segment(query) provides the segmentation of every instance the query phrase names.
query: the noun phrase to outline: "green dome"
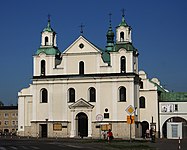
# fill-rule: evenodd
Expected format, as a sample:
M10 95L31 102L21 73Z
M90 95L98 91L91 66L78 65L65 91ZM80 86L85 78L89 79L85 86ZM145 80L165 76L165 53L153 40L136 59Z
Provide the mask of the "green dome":
M38 48L37 53L36 51L36 55L39 55L41 53L45 53L47 55L56 55L61 53L59 49L58 51L58 48L54 47L46 47L44 48Z
M119 26L122 26L127 27L128 25L125 20L124 15L122 18L121 24L120 22Z
M48 32L53 32L55 31L51 28L50 21L51 20L48 20L48 24L46 28L43 29L43 32L47 31Z

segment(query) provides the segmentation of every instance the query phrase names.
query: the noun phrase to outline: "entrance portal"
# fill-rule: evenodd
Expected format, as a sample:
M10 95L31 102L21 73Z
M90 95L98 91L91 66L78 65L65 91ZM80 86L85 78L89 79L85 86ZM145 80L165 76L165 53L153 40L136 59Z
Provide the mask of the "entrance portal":
M149 129L149 123L146 121L144 121L141 123L142 127L142 138L145 138L146 134L146 130Z
M172 117L167 120L165 122L162 127L162 136L165 138L167 138L167 122L182 122L182 128L183 138L187 138L187 122L184 118L178 117Z
M41 130L41 137L47 137L47 124L40 124Z
M86 114L81 112L82 113L77 114L76 118L78 127L78 136L83 137L87 137L88 135L88 118Z

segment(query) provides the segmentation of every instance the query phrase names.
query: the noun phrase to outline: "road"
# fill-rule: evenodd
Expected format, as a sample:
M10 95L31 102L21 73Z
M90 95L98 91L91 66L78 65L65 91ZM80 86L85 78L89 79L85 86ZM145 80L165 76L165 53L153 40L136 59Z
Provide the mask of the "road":
M38 139L34 138L24 138L12 137L14 138L6 137L0 137L0 150L47 150L45 149L54 150L80 150L78 149L85 150L133 150L140 150L144 149L145 150L177 150L179 147L179 141L177 140L157 139L155 143L151 143L150 141L134 141L130 143L129 141L122 140L118 140L116 139L110 143L110 144L103 140L85 139L72 139L68 138L60 139L55 139L45 138L47 139L42 138ZM181 150L186 150L187 148L187 139L180 140L180 144Z

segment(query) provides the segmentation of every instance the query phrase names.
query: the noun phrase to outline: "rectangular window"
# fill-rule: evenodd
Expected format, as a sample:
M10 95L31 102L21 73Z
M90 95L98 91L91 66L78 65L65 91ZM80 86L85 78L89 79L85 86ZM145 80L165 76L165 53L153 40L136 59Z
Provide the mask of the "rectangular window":
M15 117L15 113L12 113L12 117L14 118Z
M104 113L104 118L109 118L109 113Z
M178 125L173 125L171 126L172 128L172 137L178 137Z
M12 126L16 125L15 124L15 121L12 121Z
M5 126L8 126L9 122L10 121L6 121L4 122Z
M8 118L9 114L7 113L5 113L4 116L6 118Z
M175 104L174 107L174 111L178 111L178 104Z

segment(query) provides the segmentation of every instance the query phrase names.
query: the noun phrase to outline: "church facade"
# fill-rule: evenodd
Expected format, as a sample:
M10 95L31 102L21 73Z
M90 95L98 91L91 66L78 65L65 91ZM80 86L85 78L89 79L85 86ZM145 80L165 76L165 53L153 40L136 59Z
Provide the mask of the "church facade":
M49 20L46 28L44 28L41 34L41 44L33 57L33 75L32 82L29 87L21 90L18 94L18 134L21 136L44 137L85 137L100 138L105 131L111 128L115 138L128 138L143 137L147 128L149 129L150 125L154 127L156 132L160 133L159 121L158 104L159 95L163 92L167 92L160 84L159 80L155 78L150 80L147 77L146 72L138 70L138 51L133 45L131 37L131 27L127 24L123 15L120 23L116 28L115 34L112 29L111 21L106 35L107 41L105 49L100 49L81 34L67 49L62 52L58 49L56 41L56 33L52 28Z

